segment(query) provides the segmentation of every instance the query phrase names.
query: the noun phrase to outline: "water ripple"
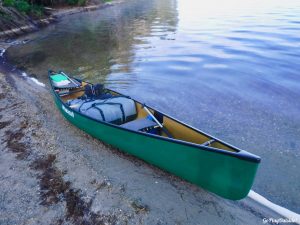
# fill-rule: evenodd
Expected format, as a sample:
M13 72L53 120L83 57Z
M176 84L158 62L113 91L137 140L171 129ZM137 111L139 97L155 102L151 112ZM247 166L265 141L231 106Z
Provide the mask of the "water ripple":
M254 186L259 192L293 210L299 211L300 163L299 157L300 143L300 72L300 2L292 0L281 1L277 0L256 1L250 0L199 1L185 0L132 0L118 6L99 11L73 15L41 31L41 37L22 46L10 48L5 54L15 64L27 70L29 74L38 74L38 79L44 82L47 78L47 68L62 69L94 82L103 82L109 87L123 92L157 107L178 118L262 156L263 162Z

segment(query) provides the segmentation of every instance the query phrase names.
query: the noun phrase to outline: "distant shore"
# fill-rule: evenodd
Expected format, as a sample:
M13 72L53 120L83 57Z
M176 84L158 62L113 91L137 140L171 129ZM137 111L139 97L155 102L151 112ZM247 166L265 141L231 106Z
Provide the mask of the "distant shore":
M44 17L40 19L33 19L22 14L17 12L18 11L11 9L7 10L13 10L13 14L17 16L15 19L17 21L21 17L23 21L21 23L13 22L13 25L7 26L11 28L4 30L0 31L0 41L2 40L15 38L29 33L37 31L43 27L48 26L48 25L59 21L59 19L65 16L70 15L81 12L97 10L102 8L111 6L115 4L121 3L121 1L114 1L110 2L95 4L89 4L85 6L67 6L51 8L47 7L45 8L49 13L49 15Z
M94 5L66 7L46 8L52 12L48 17L33 21L29 18L22 26L18 27L17 26L10 29L4 31L0 31L0 57L2 57L7 49L11 46L17 44L21 44L29 41L25 35L33 32L37 32L44 27L49 25L60 21L60 19L66 16L84 12L92 11L102 9L106 7L112 6L123 2L123 0L115 0L117 1L110 2Z

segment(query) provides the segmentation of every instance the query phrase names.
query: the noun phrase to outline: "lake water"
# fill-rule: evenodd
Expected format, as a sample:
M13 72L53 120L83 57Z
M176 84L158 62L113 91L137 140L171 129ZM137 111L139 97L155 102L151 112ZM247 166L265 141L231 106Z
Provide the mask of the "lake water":
M47 68L60 69L93 82L104 82L106 86L127 94L139 100L157 108L183 121L241 148L261 156L262 160L253 189L270 200L300 214L300 53L300 1L254 0L195 1L187 0L129 0L124 3L101 10L69 16L39 32L28 36L32 41L20 46L11 47L6 53L6 58L41 81L46 82Z

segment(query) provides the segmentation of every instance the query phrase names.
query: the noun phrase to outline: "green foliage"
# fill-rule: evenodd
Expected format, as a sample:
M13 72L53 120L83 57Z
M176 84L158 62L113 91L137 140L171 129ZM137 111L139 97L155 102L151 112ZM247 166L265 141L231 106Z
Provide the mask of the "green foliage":
M4 0L3 3L3 5L9 7L13 7L17 9L18 11L23 13L32 15L33 16L39 17L43 16L44 10L43 11L43 6L35 4L30 4L29 1L32 3L32 1L30 0Z
M1 10L1 7L0 10L0 21L1 19L6 20L8 20L12 17L10 15Z
M23 13L35 16L40 17L44 15L44 11L43 6L63 5L66 3L69 5L73 5L82 6L86 5L88 0L2 0L3 4L3 6L12 7L16 8L19 11ZM107 2L111 2L113 0L98 0L103 3Z
M78 0L78 4L79 6L83 6L86 5L87 0Z
M79 0L67 0L67 3L70 5L77 5L78 1Z
M14 2L16 1L13 0L4 0L3 2L3 6L8 6L6 7L14 6Z
M86 5L87 0L67 0L67 3L70 5L77 5L82 6Z
M30 13L38 17L39 17L43 16L44 12L44 8L42 6L34 4L34 5L31 6L31 8Z
M31 9L31 7L27 1L21 0L17 0L16 2L15 0L14 7L19 11L25 13L29 13L29 12Z

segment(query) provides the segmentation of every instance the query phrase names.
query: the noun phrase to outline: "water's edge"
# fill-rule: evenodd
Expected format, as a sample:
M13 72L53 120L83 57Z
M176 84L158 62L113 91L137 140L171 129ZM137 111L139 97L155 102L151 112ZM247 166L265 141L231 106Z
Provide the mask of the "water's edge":
M300 215L288 209L278 205L266 199L266 198L251 190L248 195L247 197L255 201L264 207L273 211L284 217L290 221L294 223L300 224ZM23 71L15 68L15 67L5 60L4 54L6 50L11 46L7 45L7 48L1 50L0 53L0 72L4 72L9 73L14 76L17 76L22 77L33 85L37 85L41 87L45 88L45 84L40 81L34 77L30 77ZM20 45L23 42L19 42ZM3 66L5 63L5 67ZM266 219L268 219L267 216Z
M38 20L33 20L29 18L28 18L22 26L16 26L6 30L0 32L0 41L6 39L10 39L15 38L28 34L32 32L36 32L45 27L53 23L57 22L62 18L66 16L84 12L99 10L107 7L122 3L122 0L117 1L109 2L94 5L80 6L72 8L66 9L55 9L47 18L43 18ZM15 15L18 12L14 12ZM22 14L18 15L20 17L21 15Z
M254 5L249 1L244 5L232 6L233 0L225 0L230 5L219 13L212 4L191 7L189 0L155 0L151 1L131 0L117 7L112 7L100 13L94 12L69 16L39 32L31 34L13 43L4 43L0 44L10 46L7 50L0 50L7 71L13 70L20 78L32 84L39 84L41 91L43 85L47 85L46 69L61 70L94 83L98 82L103 83L109 88L125 93L141 101L150 104L166 113L239 147L260 156L262 161L252 188L263 196L251 191L247 199L270 208L290 220L299 213L299 174L296 169L300 167L299 114L299 67L299 32L300 17L295 2L282 3L276 0L271 0L269 5L262 4Z

